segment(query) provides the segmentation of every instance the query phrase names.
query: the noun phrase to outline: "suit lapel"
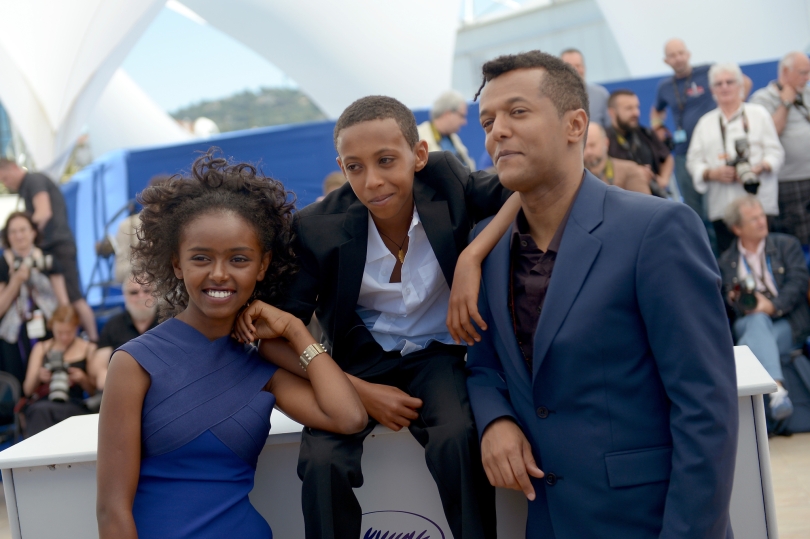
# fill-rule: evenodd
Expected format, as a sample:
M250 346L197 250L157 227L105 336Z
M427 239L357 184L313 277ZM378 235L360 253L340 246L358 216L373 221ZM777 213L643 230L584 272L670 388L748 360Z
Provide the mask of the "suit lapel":
M334 323L335 335L339 334L338 330L341 324L352 320L351 313L355 311L359 295L367 252L368 230L368 209L358 200L347 209L343 227L351 238L339 246L339 261L337 274L337 310Z
M453 231L448 204L446 200L433 200L436 193L434 189L418 179L414 183L414 202L422 222L427 237L441 268L448 286L452 286L452 282L457 256L456 248L453 236Z
M509 309L510 250L511 227L501 239L484 262L483 267L484 274L488 276L485 280L486 284L486 292L492 318L489 322L491 332L495 327L509 355L509 359L516 364L517 372L524 376L526 383L530 382L529 375L526 363L515 336L511 313Z
M607 186L586 171L582 185L576 198L564 232L534 339L533 370L533 381L543 362L551 344L578 295L581 288L601 248L601 241L590 234L602 222L604 201Z

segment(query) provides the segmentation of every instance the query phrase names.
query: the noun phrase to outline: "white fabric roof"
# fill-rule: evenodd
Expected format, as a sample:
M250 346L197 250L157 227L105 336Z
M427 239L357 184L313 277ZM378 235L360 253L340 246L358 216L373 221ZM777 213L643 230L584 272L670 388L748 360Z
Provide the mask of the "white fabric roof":
M384 94L397 98L410 107L423 107L431 104L439 94L450 88L454 46L461 0L341 0L309 0L303 3L280 0L180 0L184 4L212 25L252 48L286 73L331 117L337 117L347 105L363 95Z
M124 2L113 0L0 0L0 11L3 15L3 30L0 34L0 99L23 138L37 167L58 172L94 106L113 74L142 33L163 6L166 0L128 0Z
M632 77L643 77L671 71L663 62L663 46L666 40L675 37L683 38L692 54L692 64L733 61L741 64L772 60L794 50L806 50L810 41L810 26L808 18L809 0L781 0L777 2L757 0L625 0L596 0L613 33Z
M182 128L139 87L120 67L115 73L101 96L87 122L88 131L90 138L89 142L94 156L99 156L111 150L161 144L179 143L194 138L191 133Z

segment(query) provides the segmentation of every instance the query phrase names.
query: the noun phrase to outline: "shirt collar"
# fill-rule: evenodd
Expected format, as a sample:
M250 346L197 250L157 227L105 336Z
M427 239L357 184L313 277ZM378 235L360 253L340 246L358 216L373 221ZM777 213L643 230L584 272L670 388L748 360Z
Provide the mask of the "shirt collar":
M369 211L368 224L368 232L367 253L366 262L369 263L390 256L394 256L386 246L381 235L377 229L370 212ZM415 205L414 204L413 216L408 231L408 236L411 237L414 229L422 223Z
M745 249L740 239L738 239L738 249L741 254L747 258L757 257L761 257L763 255L765 247L766 239L762 239L759 243L755 251L752 252Z
M745 103L742 103L740 106L732 115L727 121L725 116L720 108L716 109L719 111L721 120L725 126L729 124L740 118L744 110Z

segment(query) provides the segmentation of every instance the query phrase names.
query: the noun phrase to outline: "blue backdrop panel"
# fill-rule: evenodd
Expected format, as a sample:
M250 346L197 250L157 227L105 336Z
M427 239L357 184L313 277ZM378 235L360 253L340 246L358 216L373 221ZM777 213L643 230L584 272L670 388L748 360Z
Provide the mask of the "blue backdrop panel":
M95 243L103 238L105 233L105 225L128 200L128 190L126 158L127 151L116 151L105 155L80 171L62 189L67 204L68 218L77 242L79 273L86 291L96 262ZM94 283L111 279L106 267L101 267L93 279ZM88 301L92 304L98 303L100 296L98 288L89 291ZM117 223L125 217L123 214L109 230L113 235L117 229Z
M80 272L85 289L90 283L91 273L96 262L94 246L103 236L105 223L157 175L188 172L194 159L211 147L219 147L226 157L255 164L266 174L282 181L286 187L296 193L299 208L311 203L321 194L323 178L329 173L338 169L333 141L334 121L326 121L300 125L280 126L229 133L184 144L114 152L103 156L77 174L63 188L67 203L70 223L77 240ZM634 91L640 98L642 124L647 125L650 110L654 103L657 84L661 77L612 82L605 85L610 92L622 87ZM459 133L473 158L477 161L484 151L484 135L478 121L478 103L470 103L467 123ZM776 61L742 66L744 72L753 80L753 90L763 87L776 76ZM418 123L427 120L429 114L425 109L414 112ZM123 214L107 230L114 235ZM108 279L108 274L95 275L94 282ZM97 291L91 291L91 304L99 298ZM671 128L671 113L667 121Z

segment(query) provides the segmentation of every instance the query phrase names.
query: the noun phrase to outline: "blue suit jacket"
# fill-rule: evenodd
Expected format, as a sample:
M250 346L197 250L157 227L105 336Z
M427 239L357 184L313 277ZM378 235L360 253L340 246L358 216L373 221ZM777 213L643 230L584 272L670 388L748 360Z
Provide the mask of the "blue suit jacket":
M526 537L547 539L620 538L732 538L728 513L736 453L738 421L736 380L732 341L722 298L720 275L699 217L685 205L609 187L587 172L566 226L535 336L532 373L527 367L516 340L508 306L510 233L504 236L484 262L479 308L490 328L468 352L468 390L480 435L493 420L509 416L522 427L547 478L533 481L538 496L530 505Z

